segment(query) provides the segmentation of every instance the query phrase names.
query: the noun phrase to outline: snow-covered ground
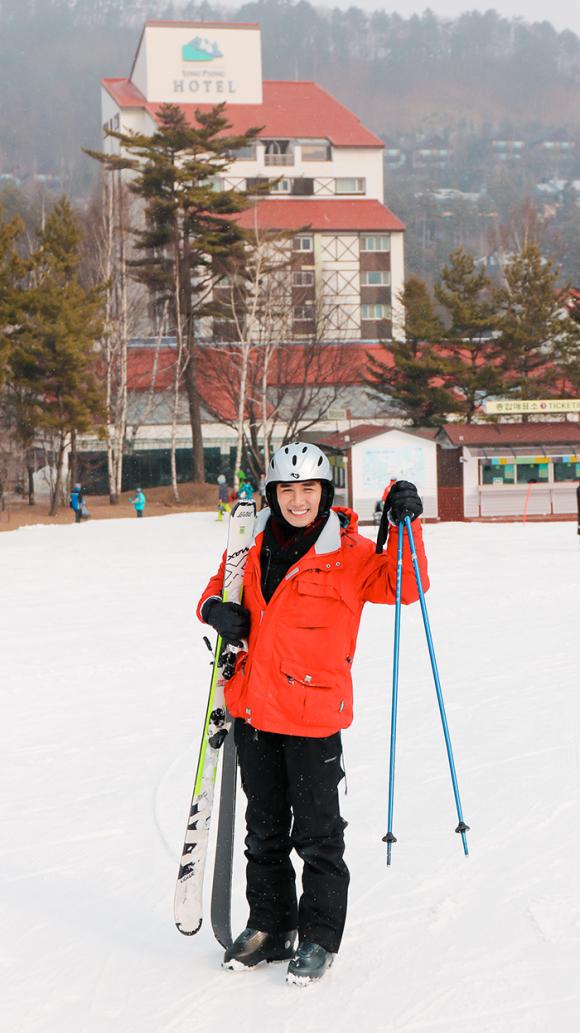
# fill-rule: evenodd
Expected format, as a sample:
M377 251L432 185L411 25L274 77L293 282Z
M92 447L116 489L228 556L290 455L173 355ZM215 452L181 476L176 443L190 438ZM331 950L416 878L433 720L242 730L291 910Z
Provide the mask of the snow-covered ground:
M283 965L241 974L224 973L208 921L195 938L181 937L172 924L172 899L206 696L209 660L193 605L218 559L226 530L209 513L135 521L111 521L75 526L36 526L0 536L1 606L1 813L0 1028L3 1033L305 1033L375 1033L428 1031L450 1033L577 1033L580 1007L580 557L574 524L428 526L425 531L432 581L428 602L466 819L471 826L469 859L462 852L441 729L418 604L403 613L393 865L386 869L385 847L392 611L369 605L363 619L355 668L356 723L345 735L347 856L352 875L349 920L338 961L321 985L305 990L285 986ZM244 926L242 845L240 836L234 926Z

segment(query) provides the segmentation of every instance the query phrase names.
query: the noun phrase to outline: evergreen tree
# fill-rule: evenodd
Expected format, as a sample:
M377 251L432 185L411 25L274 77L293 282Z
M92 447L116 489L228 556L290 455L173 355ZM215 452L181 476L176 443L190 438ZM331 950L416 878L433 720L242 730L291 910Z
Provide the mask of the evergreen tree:
M183 357L184 381L188 400L193 452L193 480L204 480L204 465L200 400L197 388L197 325L199 320L213 311L211 292L220 275L217 269L237 252L243 253L243 233L231 217L248 206L246 195L238 190L216 191L213 178L230 167L234 152L254 140L259 130L254 128L241 135L228 135L229 124L224 113L225 104L215 106L208 113L196 112L196 123L190 125L179 106L165 104L158 112L159 126L152 135L115 132L111 134L120 143L121 155L88 152L109 170L131 170L130 189L143 200L145 227L134 229L136 249L141 255L131 262L135 277L147 287L158 306L168 305L176 332L178 354Z
M440 426L449 413L461 410L461 403L446 386L451 372L450 362L442 353L438 343L443 335L443 326L436 312L433 299L424 281L414 277L406 281L401 296L404 311L405 341L385 343L381 346L385 354L384 361L368 354L368 381L373 387L370 396L380 401L393 400L396 406L414 426Z
M37 436L44 435L49 444L55 477L51 488L51 515L56 512L62 491L63 467L66 450L75 434L93 430L103 419L103 392L97 376L95 343L101 332L102 295L100 289L85 290L78 278L80 232L70 203L64 198L57 202L48 218L31 261L31 285L22 298L19 325L15 333L10 366L18 419Z
M18 217L4 222L2 208L0 205L0 390L7 376L10 351L10 340L15 325L18 321L18 304L19 300L18 285L23 269L22 263L19 258L16 248L18 240L23 230L23 225Z
M494 298L498 316L497 326L501 336L498 342L500 364L508 393L516 398L531 399L552 395L558 390L559 367L570 365L572 369L578 355L579 342L578 327L565 308L566 289L557 288L559 271L552 261L544 259L535 244L530 244L511 259L504 269L504 283L495 290Z
M442 337L447 341L451 363L453 385L463 399L463 410L467 424L471 422L482 403L487 397L503 393L502 378L497 358L495 340L489 336L495 325L494 307L491 291L491 282L482 267L478 268L473 257L462 249L458 249L451 253L448 264L444 266L439 283L435 286L435 296L447 314L449 324Z

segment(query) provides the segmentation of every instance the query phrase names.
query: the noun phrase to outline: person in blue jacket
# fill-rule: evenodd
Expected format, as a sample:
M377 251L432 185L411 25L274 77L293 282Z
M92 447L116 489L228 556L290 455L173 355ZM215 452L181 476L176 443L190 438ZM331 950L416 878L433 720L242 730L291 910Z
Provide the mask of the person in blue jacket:
M69 506L74 511L75 519L75 523L80 523L83 512L84 500L80 484L75 484L70 493L69 500Z
M253 500L254 494L254 490L253 486L249 480L245 479L240 485L238 492L238 499L243 500Z
M146 497L141 488L137 486L134 498L129 497L129 502L133 504L135 511L137 517L142 519L146 501Z

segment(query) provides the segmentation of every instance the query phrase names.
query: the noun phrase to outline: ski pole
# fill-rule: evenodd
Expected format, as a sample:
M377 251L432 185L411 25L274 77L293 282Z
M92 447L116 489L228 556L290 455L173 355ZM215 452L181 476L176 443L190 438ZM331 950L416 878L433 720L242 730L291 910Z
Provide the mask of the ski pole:
M459 822L455 831L461 834L465 856L469 854L466 833L469 829L463 818L461 803L451 743L437 666L419 567L414 541L410 518L405 516L405 526L407 531L422 613L439 707L448 757L455 800Z
M388 830L382 841L387 843L387 865L390 866L392 845L397 841L392 830L393 822L396 733L398 694L399 655L400 635L402 572L404 528L403 523L398 523L398 550L396 580L395 622L394 637L392 693L391 722L388 802Z

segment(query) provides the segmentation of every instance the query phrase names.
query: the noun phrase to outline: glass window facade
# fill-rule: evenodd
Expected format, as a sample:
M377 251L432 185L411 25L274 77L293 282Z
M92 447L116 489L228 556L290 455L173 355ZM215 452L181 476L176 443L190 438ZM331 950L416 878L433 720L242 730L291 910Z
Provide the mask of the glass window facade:
M314 319L314 307L310 305L306 305L304 306L298 306L294 307L293 313L295 321L310 321Z
M311 286L314 284L314 272L310 270L305 271L301 270L297 271L294 271L292 275L292 282L293 286L300 286L298 287Z
M528 461L525 457L522 462L518 457L517 468L517 484L527 484L532 481L541 482L548 482L549 478L549 461L541 462Z
M580 456L565 456L560 458L555 458L553 463L554 475L554 481L558 482L575 481L580 480Z
M390 272L385 270L367 270L361 272L361 286L390 286Z
M361 238L360 247L361 251L366 252L370 251L387 252L390 250L390 235L363 235Z
M547 486L559 483L574 483L580 481L580 453L560 456L509 456L480 458L479 463L479 485L518 485L523 486L533 482Z
M366 190L366 181L364 178L343 177L335 179L335 194L364 194Z
M332 156L331 147L327 140L323 140L315 141L314 139L309 141L301 141L302 161L330 161Z
M480 482L484 485L492 485L515 484L515 464L499 460L486 460L480 462Z
M383 304L363 304L361 307L361 316L362 320L382 320L390 318L390 307Z

